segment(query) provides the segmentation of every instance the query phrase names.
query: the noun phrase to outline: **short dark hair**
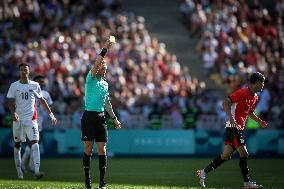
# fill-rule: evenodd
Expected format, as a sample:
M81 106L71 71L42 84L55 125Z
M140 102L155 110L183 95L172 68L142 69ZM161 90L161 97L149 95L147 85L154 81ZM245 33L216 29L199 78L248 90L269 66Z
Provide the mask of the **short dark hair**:
M32 79L35 81L40 79L44 79L46 77L42 75L37 75Z
M253 84L260 81L263 82L265 80L265 76L259 72L256 72L254 73L250 76L249 81L252 85Z
M28 68L29 66L29 65L24 63L20 63L22 64L19 64L18 68L19 66L19 68L27 66Z

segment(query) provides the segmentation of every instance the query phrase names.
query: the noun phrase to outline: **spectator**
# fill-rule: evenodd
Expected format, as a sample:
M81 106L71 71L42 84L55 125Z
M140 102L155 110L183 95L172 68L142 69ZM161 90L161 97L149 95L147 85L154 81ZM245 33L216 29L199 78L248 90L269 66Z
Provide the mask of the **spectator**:
M279 106L279 102L283 102L283 80L284 66L283 62L284 58L284 42L283 38L284 34L283 15L284 5L282 0L277 1L275 5L271 3L274 8L270 9L265 9L262 1L247 1L240 0L236 1L207 1L195 2L189 6L196 9L186 9L189 5L184 2L180 5L184 9L180 9L183 16L183 20L191 20L193 26L189 32L198 31L201 36L197 45L197 49L199 50L204 67L210 73L218 76L216 80L222 85L227 85L231 92L245 83L245 79L253 72L259 71L266 76L274 76L267 81L267 85L270 90L265 89L262 95L258 105L259 110L266 116L271 117L273 123L270 125L284 124L278 121L283 113L283 109ZM184 14L187 10L191 14ZM277 103L275 100L270 101L270 99L277 99Z
M4 83L4 88L17 77L13 70L21 61L30 65L32 73L41 74L47 76L49 83L47 87L54 101L54 111L59 114L73 117L73 125L77 125L81 108L77 103L83 101L84 91L84 80L89 65L96 59L98 52L94 49L100 49L102 42L111 34L116 36L118 41L108 53L107 57L111 71L106 77L110 84L113 104L122 121L132 114L142 114L147 118L154 103L158 104L160 109L177 105L178 99L189 97L196 98L200 87L198 80L191 80L190 72L182 70L176 56L167 52L165 45L149 35L145 27L145 21L143 17L136 17L131 13L121 12L119 1L97 1L87 0L82 2L72 1L42 1L35 0L31 1L19 1L5 2L5 13L1 15L1 30L0 51L3 55L0 60L1 72L6 73L10 80ZM202 7L198 6L199 13L194 21L198 31L205 17ZM180 104L175 112L181 112L184 105ZM184 96L180 98L179 91L183 91ZM162 98L155 98L158 93ZM161 111L162 116L167 112Z

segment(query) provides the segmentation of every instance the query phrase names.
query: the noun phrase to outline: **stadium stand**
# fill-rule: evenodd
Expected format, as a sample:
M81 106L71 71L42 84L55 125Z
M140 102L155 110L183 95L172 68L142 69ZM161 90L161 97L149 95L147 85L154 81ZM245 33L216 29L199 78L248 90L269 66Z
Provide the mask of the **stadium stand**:
M154 128L151 121L147 119L153 111L154 102L158 105L161 122L167 123L167 128L194 128L198 115L205 113L214 114L215 97L208 97L205 83L191 76L186 68L181 66L175 55L168 52L163 43L150 36L145 26L145 19L131 13L123 12L118 1L88 0L80 2L63 0L41 1L36 0L28 1L3 1L1 8L1 21L0 28L1 32L0 47L1 56L0 63L1 73L0 77L1 87L0 102L3 106L8 85L17 79L18 73L13 70L22 62L30 64L33 75L40 74L47 76L49 82L46 88L51 94L54 101L53 108L60 120L62 127L79 127L82 113L84 82L85 76L90 65L95 59L102 44L109 35L115 35L118 39L118 43L111 49L106 58L109 63L107 77L111 87L112 102L126 128ZM11 120L8 111L1 106L0 113L2 120L2 127L8 127ZM143 121L137 123L137 119ZM129 120L133 120L132 124Z
M254 0L255 1L246 1L242 0L236 1L204 1L184 0L180 5L180 10L182 21L189 30L190 36L198 39L197 48L200 54L200 59L209 76L213 79L220 85L226 86L229 93L244 85L247 77L252 72L259 71L267 77L266 88L260 95L260 102L258 103L257 110L262 116L270 122L272 127L283 127L284 105L283 107L284 97L284 23L284 1L278 0L275 4L271 2Z
M193 128L208 125L206 116L219 123L223 123L225 118L221 105L221 101L207 91L205 83L191 76L187 68L180 65L176 56L167 51L163 43L151 36L145 27L145 19L132 13L122 12L120 1L87 0L80 3L73 1L34 1L4 1L1 6L0 41L0 107L1 127L9 127L11 118L5 106L5 97L9 84L17 79L17 73L13 71L19 63L24 62L30 65L34 74L42 74L48 77L49 82L46 88L51 94L54 100L53 108L62 121L61 128L70 127L80 128L80 118L82 114L84 79L90 64L94 61L104 40L111 34L117 36L119 42L112 49L108 55L109 69L107 77L111 87L112 102L126 128L150 128L154 129L165 128ZM198 1L184 0L180 8L183 22L190 28L190 35L199 39L198 47L202 63L209 76L221 85L225 85L231 91L243 85L247 75L256 70L263 72L268 77L267 88L261 95L261 99L257 108L260 114L267 117L274 127L283 127L283 98L284 74L283 65L284 57L283 1L277 1L275 7L270 10L263 7L257 0L251 5L243 1ZM158 117L158 122L151 120L153 113ZM153 109L155 103L158 107L158 111ZM244 8L240 9L240 4L245 4Z

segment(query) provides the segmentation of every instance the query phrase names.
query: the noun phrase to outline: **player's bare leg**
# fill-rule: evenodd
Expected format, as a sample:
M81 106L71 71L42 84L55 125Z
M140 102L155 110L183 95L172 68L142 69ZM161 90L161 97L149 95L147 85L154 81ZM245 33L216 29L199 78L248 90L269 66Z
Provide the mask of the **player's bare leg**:
M256 189L263 188L263 186L261 185L259 185L249 179L249 169L247 164L248 152L246 148L246 146L240 146L237 148L237 152L238 150L240 156L240 160L239 164L244 181L244 189Z
M104 181L105 175L107 162L106 149L106 143L104 142L96 142L97 146L99 161L100 180L99 183L99 189L105 189L107 188L105 180Z
M90 162L93 150L93 141L84 141L84 149L83 162L83 166L85 174L85 188L87 189L91 189L92 185L91 186L90 169Z
M17 172L18 176L18 179L24 179L23 174L22 168L21 153L21 141L19 142L15 142L14 151L14 159Z
M42 172L40 172L40 152L39 147L38 140L32 140L31 143L31 152L32 150L31 154L33 157L34 163L34 167L36 179L41 179L44 175L44 173Z
M225 161L230 159L234 151L234 149L229 145L225 145L224 149L223 154L222 154L214 159L206 168L201 170L197 170L197 176L199 180L199 185L204 188L205 188L205 182L206 174L207 174L211 171L216 169L218 167L225 162Z

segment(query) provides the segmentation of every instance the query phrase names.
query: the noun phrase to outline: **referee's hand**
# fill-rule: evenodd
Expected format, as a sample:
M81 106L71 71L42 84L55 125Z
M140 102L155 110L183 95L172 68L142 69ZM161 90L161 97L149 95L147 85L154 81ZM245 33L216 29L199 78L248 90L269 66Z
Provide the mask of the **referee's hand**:
M112 47L110 46L116 42L112 40L111 41L111 36L105 43L105 47L107 48Z
M121 124L119 120L117 119L114 120L115 126L116 129L120 129L121 128Z

